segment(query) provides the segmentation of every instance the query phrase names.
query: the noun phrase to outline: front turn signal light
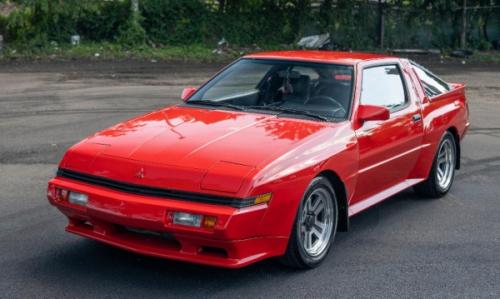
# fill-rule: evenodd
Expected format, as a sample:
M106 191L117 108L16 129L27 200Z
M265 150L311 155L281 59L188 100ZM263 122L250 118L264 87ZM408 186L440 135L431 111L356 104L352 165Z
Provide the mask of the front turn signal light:
M271 200L272 196L272 193L267 193L255 197L254 203L255 205L263 203L267 203Z
M206 229L210 229L210 230L214 228L216 224L217 218L218 217L212 216L204 216L203 223L203 227Z

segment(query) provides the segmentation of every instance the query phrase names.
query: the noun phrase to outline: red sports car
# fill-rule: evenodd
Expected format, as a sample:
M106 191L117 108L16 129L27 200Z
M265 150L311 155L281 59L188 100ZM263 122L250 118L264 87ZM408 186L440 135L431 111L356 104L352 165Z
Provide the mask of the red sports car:
M301 268L316 267L326 256L337 232L348 230L350 217L413 185L416 192L429 197L441 197L450 190L456 169L460 168L460 142L469 126L467 105L463 84L447 83L423 67L409 60L373 54L323 51L283 51L248 55L229 65L199 88L186 88L181 96L184 102L124 122L92 135L69 149L60 163L57 176L48 183L48 200L70 219L66 231L141 254L222 267L237 268L271 257L280 257L286 264Z

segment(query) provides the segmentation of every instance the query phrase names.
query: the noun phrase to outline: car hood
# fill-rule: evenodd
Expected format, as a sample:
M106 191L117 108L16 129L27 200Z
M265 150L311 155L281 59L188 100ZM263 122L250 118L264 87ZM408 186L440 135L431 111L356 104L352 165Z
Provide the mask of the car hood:
M97 133L71 148L61 163L61 167L93 174L123 181L133 181L150 179L152 185L172 185L190 187L199 183L201 189L208 189L235 193L242 183L241 178L247 177L251 172L263 167L274 159L282 155L321 130L334 124L299 119L279 118L273 115L205 109L181 106L173 106L132 119Z

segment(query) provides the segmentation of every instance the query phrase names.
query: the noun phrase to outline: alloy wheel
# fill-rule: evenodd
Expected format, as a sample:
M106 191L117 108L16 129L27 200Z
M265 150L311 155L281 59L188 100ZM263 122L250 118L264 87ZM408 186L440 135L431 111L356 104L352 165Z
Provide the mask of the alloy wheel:
M314 257L321 255L325 250L327 248L334 224L334 211L332 197L329 192L329 191L324 188L318 188L312 192L304 203L303 208L301 212L299 224L300 228L299 239L300 243L304 250L309 256Z

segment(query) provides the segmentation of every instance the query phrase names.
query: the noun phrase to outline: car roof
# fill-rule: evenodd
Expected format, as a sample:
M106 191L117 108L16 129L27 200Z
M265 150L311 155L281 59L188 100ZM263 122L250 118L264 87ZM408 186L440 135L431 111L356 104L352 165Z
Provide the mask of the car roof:
M395 58L390 56L380 54L359 52L345 52L339 51L317 50L294 50L290 51L278 51L262 52L245 55L244 58L261 59L275 59L292 60L316 62L323 62L345 64L353 65L359 62L363 61L390 58Z

